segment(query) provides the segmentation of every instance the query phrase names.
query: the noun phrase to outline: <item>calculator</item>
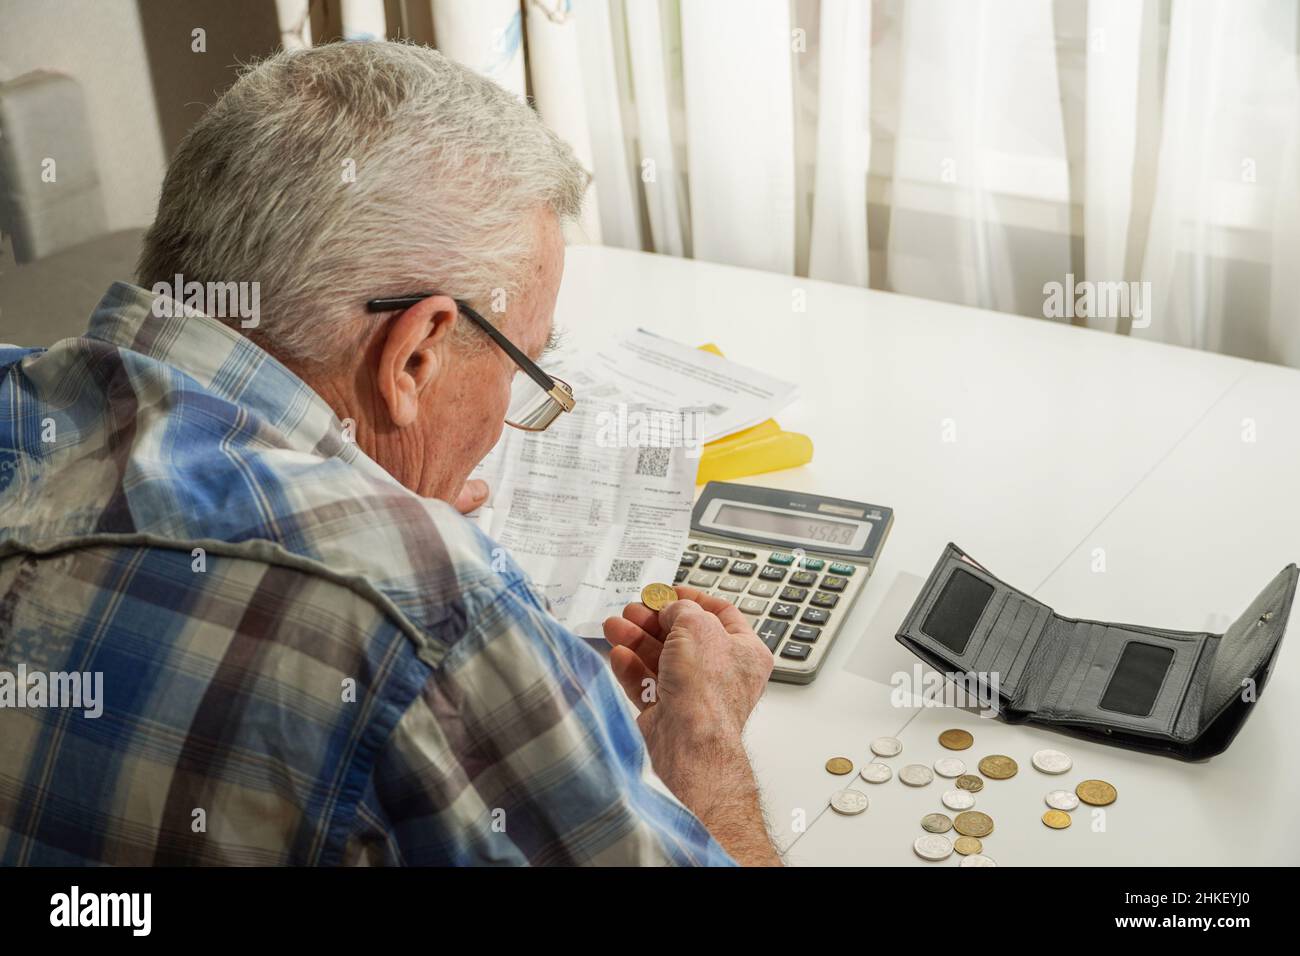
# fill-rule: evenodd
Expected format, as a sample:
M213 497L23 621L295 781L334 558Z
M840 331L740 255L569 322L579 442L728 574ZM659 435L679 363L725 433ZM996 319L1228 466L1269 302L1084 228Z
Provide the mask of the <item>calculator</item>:
M855 501L726 482L708 482L694 508L688 544L681 557L674 581L725 599L736 606L776 657L772 680L799 683L812 682L876 563L894 519L890 508Z

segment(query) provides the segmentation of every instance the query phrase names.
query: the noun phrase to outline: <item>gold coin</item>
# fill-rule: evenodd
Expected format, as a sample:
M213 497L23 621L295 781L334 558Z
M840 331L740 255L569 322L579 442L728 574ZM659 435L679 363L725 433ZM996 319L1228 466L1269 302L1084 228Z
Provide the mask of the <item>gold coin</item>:
M980 838L984 837L993 831L994 825L992 818L983 812L977 811L965 811L957 815L954 819L954 828L960 835Z
M984 784L982 779L975 775L967 774L963 774L956 779L956 787L972 792L978 792L983 789Z
M968 836L960 836L953 843L954 850L959 854L964 855L968 855L980 853L983 849L981 840Z
M853 771L853 762L847 758L841 757L833 757L827 761L825 766L827 771L836 775L845 775Z
M1058 830L1068 828L1071 824L1071 818L1069 814L1063 811L1053 809L1045 812L1042 817L1042 822L1050 828Z
M998 780L1010 778L1018 772L1018 764L1011 758L1004 755L989 755L980 761L978 767L980 773L989 778Z
M1076 788L1076 795L1085 803L1096 806L1105 806L1113 803L1117 798L1117 791L1115 787L1104 781L1091 779L1081 782Z
M965 750L973 745L973 736L967 731L960 729L948 729L939 735L939 743L944 747L951 750Z
M678 598L674 589L669 585L661 583L650 583L643 588L641 594L641 603L652 611L658 612Z

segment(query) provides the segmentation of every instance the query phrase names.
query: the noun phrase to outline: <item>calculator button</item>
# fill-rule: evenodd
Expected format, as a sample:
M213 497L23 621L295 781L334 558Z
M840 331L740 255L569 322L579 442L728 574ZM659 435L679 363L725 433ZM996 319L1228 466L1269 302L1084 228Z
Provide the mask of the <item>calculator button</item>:
M829 565L828 572L833 575L851 576L854 572L857 566L850 564L837 562Z
M771 565L767 565L760 571L759 576L761 579L771 581L783 581L786 575L786 571L782 568Z
M755 596L765 598L770 598L776 594L776 587L774 584L762 581L756 581L750 587L748 593Z
M824 560L817 558L811 558L805 557L799 565L803 570L815 572L821 570L825 564Z
M794 628L790 635L793 640L805 641L811 643L817 640L821 632L821 628L811 626L804 624L798 624Z
M829 591L838 592L842 592L845 588L848 582L845 578L827 575L820 584L820 588Z
M816 625L825 625L829 619L829 612L820 608L808 607L804 612L800 620L805 623Z
M674 580L674 584L680 584L685 580L689 572L689 569L684 567L679 567L675 573Z
M726 558L718 556L705 556L700 564L700 569L704 571L721 571L727 568L728 562Z
M834 608L839 600L839 594L820 591L812 596L810 603L811 605L822 608Z
M792 587L788 586L783 588L780 594L779 599L786 602L799 603L806 599L809 591L805 588Z
M680 567L693 567L697 562L699 558L699 555L687 552L682 554L679 563Z
M721 590L733 592L739 592L744 590L748 582L742 578L729 575L722 578L718 586ZM825 605L829 607L834 605Z
M715 574L711 574L701 571L696 571L690 577L688 583L695 586L705 588L712 588L719 577Z
M793 573L790 577L790 584L801 587L810 587L817 581L817 574L806 571L799 571Z
M794 617L798 611L798 608L792 604L778 602L774 604L770 612L771 617L781 619L790 619Z
M752 597L745 597L739 602L738 606L742 613L746 614L761 615L766 611L768 603L767 601Z
M731 573L736 576L743 577L748 577L754 575L756 568L756 563L747 561L736 561L731 568Z
M719 591L714 591L712 595L734 605L738 599L738 595Z
M789 641L781 651L780 656L783 658L800 661L806 660L809 657L811 649L807 644L802 644Z
M769 649L774 651L788 627L787 621L773 620L769 618L762 622L756 632L758 636L762 639Z
M786 553L773 553L769 555L769 563L778 565L787 566L792 564L794 560L794 556Z

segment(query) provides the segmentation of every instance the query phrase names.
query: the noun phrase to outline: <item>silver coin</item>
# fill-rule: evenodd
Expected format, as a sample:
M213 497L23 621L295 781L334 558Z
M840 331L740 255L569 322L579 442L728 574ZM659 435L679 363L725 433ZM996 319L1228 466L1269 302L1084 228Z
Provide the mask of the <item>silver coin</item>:
M1077 808L1080 802L1078 797L1074 792L1066 790L1057 790L1047 793L1045 801L1048 806L1058 810L1071 811Z
M945 814L939 813L931 813L925 815L921 821L922 828L928 832L936 834L945 833L951 830L953 826L952 819Z
M936 760L934 764L934 770L939 776L947 778L955 778L964 774L966 770L964 762L958 758L952 757L944 757Z
M1062 774L1072 769L1072 759L1066 754L1060 751L1052 749L1044 749L1034 753L1031 759L1034 767L1040 771L1049 774Z
M996 867L997 865L993 859L983 854L971 854L962 858L958 866L965 867Z
M975 805L975 796L970 791L958 788L947 791L941 797L943 804L950 809L959 811L969 809Z
M899 773L900 780L907 785L915 787L925 786L933 781L933 773L928 767L918 764L912 764L902 768Z
M880 737L873 740L870 745L870 748L874 754L884 757L891 757L896 755L901 752L902 746L901 742L897 738L889 737Z
M833 794L830 801L831 808L842 815L854 815L864 812L868 807L868 799L865 793L852 789L844 789Z
M952 844L946 837L935 834L928 834L917 838L914 842L914 850L921 858L932 861L939 861L948 858L953 852Z
M893 775L893 771L888 765L877 762L872 762L861 768L860 775L865 781L875 784L884 783L891 779Z

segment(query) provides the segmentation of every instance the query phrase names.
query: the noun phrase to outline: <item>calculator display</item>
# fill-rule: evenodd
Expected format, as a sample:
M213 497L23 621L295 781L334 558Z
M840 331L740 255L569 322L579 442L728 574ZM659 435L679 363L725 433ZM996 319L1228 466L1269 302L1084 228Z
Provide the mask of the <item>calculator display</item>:
M718 510L714 519L717 524L817 543L831 544L843 547L852 544L860 525L787 512L748 508L724 502Z

